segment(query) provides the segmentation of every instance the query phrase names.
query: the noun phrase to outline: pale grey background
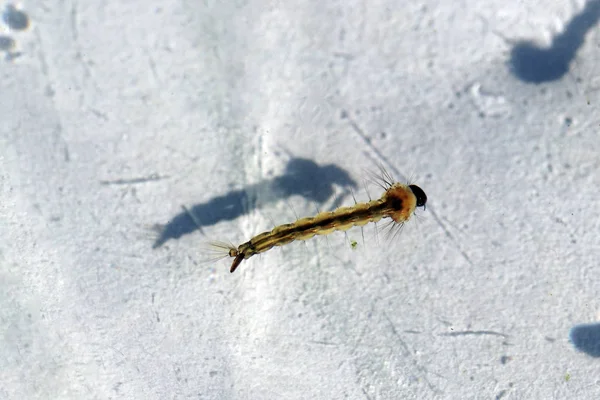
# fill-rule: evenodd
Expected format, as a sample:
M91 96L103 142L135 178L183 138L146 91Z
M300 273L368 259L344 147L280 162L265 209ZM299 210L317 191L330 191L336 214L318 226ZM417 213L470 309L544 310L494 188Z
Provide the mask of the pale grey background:
M195 1L50 1L3 4L0 75L0 399L600 399L600 246L599 33L595 8L580 1ZM384 227L359 229L284 247L244 262L235 274L228 273L230 260L208 263L200 244L214 238L239 243L277 224L343 203L352 204L351 187L359 201L368 199L361 180L380 163L399 179L410 175L428 193L431 206L394 238L386 238ZM533 84L511 72L511 50L523 48L516 60L531 53L519 40L545 45L529 78L549 81ZM202 228L152 247L157 237L151 226L180 221L180 229L192 226L181 206L194 211ZM551 76L561 61L570 72ZM372 197L382 191L370 185ZM544 58L559 58L544 66Z

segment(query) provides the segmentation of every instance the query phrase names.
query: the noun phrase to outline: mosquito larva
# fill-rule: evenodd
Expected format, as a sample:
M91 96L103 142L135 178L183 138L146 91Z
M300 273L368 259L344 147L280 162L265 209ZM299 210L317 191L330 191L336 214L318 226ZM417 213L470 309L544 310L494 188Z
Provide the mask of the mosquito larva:
M270 231L261 233L237 247L220 244L214 246L228 250L228 255L234 258L230 270L232 274L243 260L268 250L275 246L282 246L296 240L306 240L316 235L326 235L336 231L344 231L356 226L362 226L372 222L377 222L384 218L391 218L393 222L401 225L409 219L417 207L425 208L427 200L425 192L418 186L393 183L388 179L383 179L386 190L380 198L364 203L357 203L353 206L347 207L342 207L330 212L322 212L313 217L300 218L295 222L278 226Z

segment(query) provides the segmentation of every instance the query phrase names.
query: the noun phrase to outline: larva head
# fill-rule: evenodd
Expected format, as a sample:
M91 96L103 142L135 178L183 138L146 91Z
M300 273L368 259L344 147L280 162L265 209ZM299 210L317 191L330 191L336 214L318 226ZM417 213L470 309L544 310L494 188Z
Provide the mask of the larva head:
M411 185L407 186L399 183L394 183L384 194L385 203L387 207L386 215L392 218L397 223L403 223L411 217L417 207L425 206L427 198L422 189L415 185Z
M409 187L415 196L416 198L416 205L417 207L421 207L426 208L427 196L425 193L419 186L415 185L409 185Z

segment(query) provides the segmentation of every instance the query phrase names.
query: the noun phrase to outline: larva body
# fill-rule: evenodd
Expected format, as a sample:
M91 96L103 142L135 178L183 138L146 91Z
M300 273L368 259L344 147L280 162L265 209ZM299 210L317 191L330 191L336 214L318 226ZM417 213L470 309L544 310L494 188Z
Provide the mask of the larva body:
M358 203L350 207L341 207L333 211L320 213L313 217L302 218L292 223L281 225L276 227L270 231L261 233L236 248L230 247L228 253L230 257L235 257L229 271L233 273L242 261L252 256L266 251L276 246L281 246L296 240L306 240L318 235L326 235L336 231L344 231L356 226L362 226L372 222L376 222L384 218L391 218L395 223L402 224L409 219L417 207L425 207L427 196L421 188L415 185L406 185L386 182L389 187L379 199L363 203Z

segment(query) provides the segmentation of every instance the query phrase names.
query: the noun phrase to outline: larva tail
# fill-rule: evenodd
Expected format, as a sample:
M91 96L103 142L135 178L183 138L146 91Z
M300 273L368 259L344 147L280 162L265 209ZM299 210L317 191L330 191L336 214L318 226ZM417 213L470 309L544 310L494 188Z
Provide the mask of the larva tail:
M230 273L233 273L244 259L244 254L239 253L238 248L229 242L213 241L208 243L207 253L211 253L216 256L213 260L217 260L228 257L235 257L230 269Z

